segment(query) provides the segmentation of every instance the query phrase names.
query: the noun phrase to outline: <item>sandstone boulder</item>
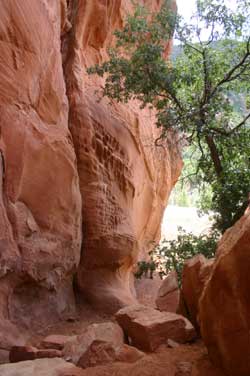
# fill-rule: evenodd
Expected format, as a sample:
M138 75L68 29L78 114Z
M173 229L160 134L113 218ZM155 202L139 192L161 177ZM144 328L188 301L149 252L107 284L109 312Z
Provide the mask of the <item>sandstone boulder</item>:
M70 361L77 365L81 366L85 368L87 364L98 364L102 362L108 362L109 359L113 359L112 357L120 350L123 345L124 341L124 337L123 332L119 325L115 323L109 322L98 324L92 324L88 326L82 334L71 340L65 344L63 351L63 356L65 360Z
M177 312L180 302L180 291L179 289L177 273L175 271L171 271L167 276L162 282L162 283L158 292L156 300L156 304L157 308L161 311L173 312Z
M134 347L124 344L120 347L114 346L114 343L97 340L94 340L88 347L86 351L82 355L79 360L76 366L83 368L83 369L102 365L106 365L117 361L125 363L133 363L137 361L146 355L141 351Z
M39 359L31 361L25 361L17 363L10 364L0 365L0 375L3 376L70 376L81 376L83 371L79 368L59 358L54 359Z
M115 316L125 333L131 340L132 344L140 349L147 351L153 351L161 344L166 344L169 338L175 341L182 343L193 340L195 337L195 331L191 323L185 318L174 313L158 311L152 308L140 305L133 305L119 310Z
M135 347L124 344L120 350L117 352L115 360L118 361L128 363L133 363L144 357L146 355L141 351L139 350Z
M233 227L227 230L220 241L217 251L215 263L211 274L207 282L200 300L200 304L199 315L201 327L201 334L208 349L209 355L214 364L224 369L227 375L234 376L250 376L250 300L249 296L250 276L250 213L246 213Z
M195 256L191 259L186 261L184 265L182 276L182 297L184 301L185 308L187 312L188 317L197 330L199 326L197 318L198 317L199 301L206 282L208 279L211 272L214 261L214 259L207 260L203 255L200 254Z
M88 347L86 351L82 354L77 364L79 367L83 368L83 369L100 365L105 365L114 361L116 356L116 351L112 343L96 340L94 340Z

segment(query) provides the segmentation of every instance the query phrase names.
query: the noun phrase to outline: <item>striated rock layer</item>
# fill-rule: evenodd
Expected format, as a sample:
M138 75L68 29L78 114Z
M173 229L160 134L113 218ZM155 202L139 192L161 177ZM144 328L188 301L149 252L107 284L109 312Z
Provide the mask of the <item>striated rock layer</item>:
M227 375L234 376L248 376L250 373L250 302L249 294L250 278L249 268L250 236L250 213L248 212L231 228L227 230L220 241L217 252L215 263L200 300L200 305L199 316L201 327L201 332L205 343L208 349L210 357L214 364L224 369Z
M133 102L125 106L103 99L99 103L96 91L104 83L100 77L86 75L86 67L102 61L107 57L107 49L113 42L112 34L115 29L122 26L126 14L132 10L132 0L93 1L79 0L71 2L67 13L73 28L64 36L63 49L65 75L70 108L69 123L75 146L83 205L83 241L81 262L78 271L78 284L85 297L97 306L108 311L114 311L126 304L134 302L131 268L139 256L152 248L152 242L159 240L160 223L169 194L178 177L182 165L174 137L166 142L166 148L156 148L153 143L158 134L154 124L154 114L148 110L139 110L138 104ZM148 6L155 10L160 7L160 1L144 1Z
M86 67L106 58L106 48L111 45L113 29L121 26L127 13L132 10L132 1L116 0L107 1L99 0L8 0L1 3L0 22L0 318L6 333L11 328L9 337L2 332L0 347L8 349L13 341L13 333L21 336L19 343L23 344L24 338L16 329L15 324L27 328L43 326L54 320L71 315L74 311L73 276L78 271L78 284L84 296L103 309L113 311L127 303L135 301L130 270L140 254L145 253L159 237L160 222L169 194L182 166L173 135L164 148L155 148L154 143L157 133L154 124L154 115L148 111L140 112L137 103L132 103L127 107L103 100L98 104L95 92L102 85L102 80L87 76ZM146 1L152 9L158 9L160 1Z
M68 129L68 103L66 95L60 50L61 18L61 1L37 0L13 0L2 2L0 16L0 242L0 321L6 319L23 326L40 325L71 313L74 309L74 301L72 289L72 275L78 265L80 258L81 232L81 200L75 154L70 133ZM5 341L8 342L9 331L7 323Z

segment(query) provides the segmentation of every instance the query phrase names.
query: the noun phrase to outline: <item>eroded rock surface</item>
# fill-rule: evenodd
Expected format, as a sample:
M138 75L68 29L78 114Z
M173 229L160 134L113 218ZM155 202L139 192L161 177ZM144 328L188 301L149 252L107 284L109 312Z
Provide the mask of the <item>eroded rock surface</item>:
M199 314L201 326L201 332L205 343L208 349L210 357L214 364L224 369L229 376L248 376L250 373L250 303L249 295L250 277L249 269L250 263L250 213L248 212L232 227L227 230L220 241L217 251L215 263L210 277L206 285L200 300L200 310Z
M119 0L103 1L29 0L25 1L14 0L2 2L0 18L0 237L0 320L9 320L20 328L42 328L53 321L74 315L75 301L72 286L73 275L78 271L78 285L82 292L82 299L87 298L103 310L114 311L126 304L136 302L130 270L139 257L151 248L153 241L158 240L162 215L170 192L179 175L182 164L174 135L170 136L164 147L155 148L154 141L158 134L154 124L154 114L148 110L140 111L137 103L131 102L128 107L103 100L99 103L96 91L103 83L102 79L86 75L86 67L106 59L106 50L113 42L113 30L122 26L125 17L132 9L132 1ZM153 10L159 9L160 1L144 1ZM12 345L11 341L5 345L6 350Z
M83 333L65 344L63 351L63 356L65 360L70 361L79 366L85 368L94 364L105 363L110 361L115 358L115 354L120 350L123 345L124 336L121 327L115 323L107 322L106 323L94 324L88 326Z
M27 328L41 326L72 313L74 309L74 300L72 288L72 276L78 265L80 258L81 232L81 200L75 154L71 137L68 127L68 104L62 67L61 46L60 38L61 32L61 1L40 0L36 1L30 0L24 1L14 0L1 3L0 24L0 174L0 320L5 319Z
M126 106L104 99L99 102L96 91L104 83L100 77L86 75L86 68L105 59L107 49L113 42L112 34L115 29L122 26L126 14L132 10L132 1L112 0L108 2L79 0L77 6L72 1L68 16L74 28L64 37L63 50L65 73L70 109L69 122L77 157L81 192L83 200L83 229L84 233L82 258L78 273L78 284L85 297L99 308L114 312L121 307L135 302L133 287L131 279L131 269L138 256L151 249L152 242L159 239L160 224L165 206L172 187L176 181L181 168L180 156L173 135L166 142L166 147L154 148L154 141L158 134L154 124L154 113L147 110L139 110L138 104L133 102ZM149 7L156 10L160 5L159 1L145 1Z

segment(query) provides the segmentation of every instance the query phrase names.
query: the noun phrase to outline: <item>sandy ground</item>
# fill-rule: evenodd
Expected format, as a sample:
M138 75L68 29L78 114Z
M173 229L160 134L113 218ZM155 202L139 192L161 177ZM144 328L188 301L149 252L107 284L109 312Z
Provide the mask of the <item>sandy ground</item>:
M198 342L190 345L181 345L177 348L173 349L168 348L166 345L162 345L155 353L146 355L135 363L131 364L125 363L119 363L117 362L110 365L93 367L94 368L89 368L84 371L82 376L178 376L225 376L220 370L213 367L208 357L207 352L202 342ZM191 367L191 372L176 373L179 367L182 362L188 363Z
M102 366L91 367L78 373L81 376L181 376L225 376L222 371L214 367L210 361L205 347L200 339L195 342L190 344L180 345L176 348L170 348L166 345L162 345L156 352L144 354L146 355L134 363L126 363L116 362ZM85 302L78 303L78 317L76 321L72 322L60 322L56 325L49 328L41 333L37 333L30 338L29 344L36 345L47 335L52 334L57 334L72 335L81 334L86 326L92 323L110 321L114 321L114 317L105 315L95 310ZM176 373L181 362L187 362L191 369L191 373ZM70 376L67 372L64 376Z

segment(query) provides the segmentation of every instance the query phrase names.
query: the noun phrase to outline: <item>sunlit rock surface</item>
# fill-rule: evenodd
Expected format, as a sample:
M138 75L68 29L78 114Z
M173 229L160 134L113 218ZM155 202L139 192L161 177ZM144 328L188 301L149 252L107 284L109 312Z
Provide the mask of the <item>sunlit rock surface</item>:
M9 319L16 324L29 328L33 325L38 326L66 316L74 311L74 301L72 289L72 276L78 265L80 258L81 232L81 200L75 154L71 137L68 127L68 107L62 65L60 36L61 32L61 1L12 0L1 2L0 23L0 210L0 320ZM6 342L10 334L6 325Z
M250 265L250 213L248 212L232 227L226 231L219 244L216 260L200 301L199 317L201 326L201 332L205 343L208 349L210 357L214 364L224 369L229 376L248 376L250 373L250 301L249 295L250 277L249 269Z
M103 99L98 103L99 96L96 92L104 82L100 77L86 75L86 68L96 63L104 61L107 56L107 48L111 46L113 41L112 33L116 28L121 27L126 16L132 9L132 1L85 1L81 0L76 3L70 2L68 17L74 28L64 37L63 48L65 75L70 108L69 117L69 125L74 140L83 205L82 209L83 223L83 237L82 256L78 274L78 284L84 296L98 307L113 312L124 305L135 301L131 277L131 269L138 256L151 249L153 242L159 239L162 215L170 192L179 175L182 164L174 136L169 137L164 147L155 147L154 142L159 134L154 124L154 113L147 110L141 111L137 103L132 102L126 106ZM146 1L153 10L159 9L159 1Z

